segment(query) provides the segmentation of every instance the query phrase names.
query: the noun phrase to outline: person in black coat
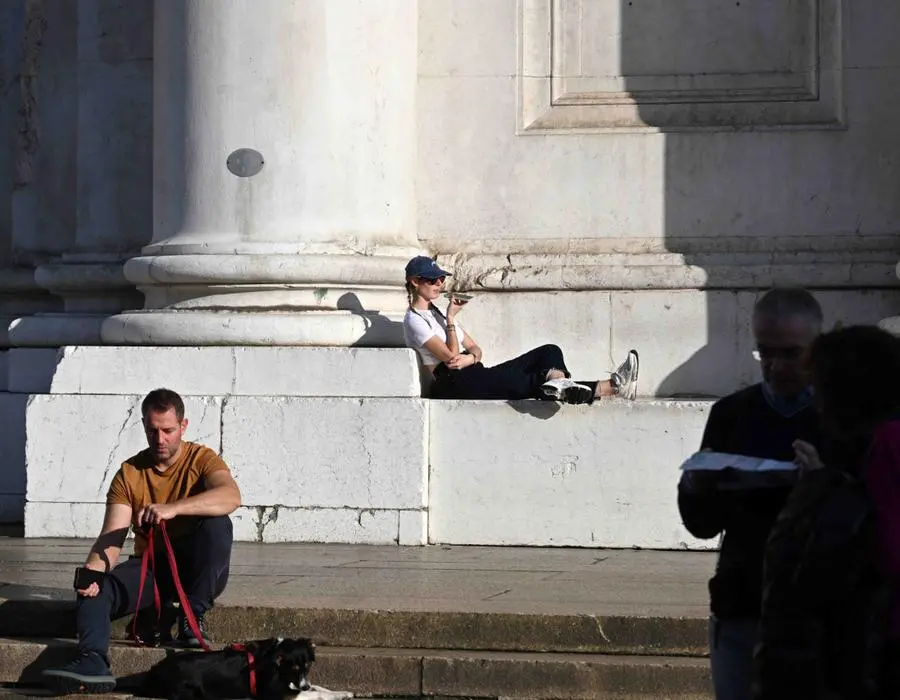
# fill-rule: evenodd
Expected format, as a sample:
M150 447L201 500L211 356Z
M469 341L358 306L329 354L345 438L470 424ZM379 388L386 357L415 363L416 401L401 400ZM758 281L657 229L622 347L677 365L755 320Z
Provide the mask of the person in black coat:
M697 538L710 539L722 536L716 571L709 583L711 613L709 631L711 668L717 700L750 700L753 674L753 655L760 612L764 547L772 526L793 485L792 478L754 480L746 476L738 483L730 482L728 472L684 472L678 488L678 507L686 529ZM822 310L813 296L804 289L778 288L769 291L756 302L751 323L764 381L720 399L710 410L700 449L784 461L795 460L795 443L799 440L817 447L820 443L819 427L806 368L808 350L822 329Z
M774 525L766 547L759 642L755 655L754 700L867 700L900 698L900 496L900 340L874 326L855 326L822 335L811 348L810 369L822 426L827 433L827 451L821 455L809 445L798 456L802 474Z

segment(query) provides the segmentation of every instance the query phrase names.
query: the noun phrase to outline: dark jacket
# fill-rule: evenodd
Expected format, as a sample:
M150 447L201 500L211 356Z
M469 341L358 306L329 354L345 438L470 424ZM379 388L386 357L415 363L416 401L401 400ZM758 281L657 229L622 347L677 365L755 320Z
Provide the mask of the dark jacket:
M888 623L889 591L879 571L876 550L877 536L875 510L861 478L836 468L825 468L805 474L794 488L773 528L766 548L759 642L755 657L754 700L866 700L877 696L881 683L881 663Z
M792 488L791 482L738 490L699 490L694 487L690 473L685 473L679 485L678 506L685 526L694 537L709 539L724 533L715 575L709 582L712 613L721 618L759 616L761 598L763 554L769 533ZM789 417L783 417L767 404L761 385L757 384L728 396L715 403L709 415L701 446L716 451L786 461L794 460L793 441L801 439L821 447L816 410L811 406Z

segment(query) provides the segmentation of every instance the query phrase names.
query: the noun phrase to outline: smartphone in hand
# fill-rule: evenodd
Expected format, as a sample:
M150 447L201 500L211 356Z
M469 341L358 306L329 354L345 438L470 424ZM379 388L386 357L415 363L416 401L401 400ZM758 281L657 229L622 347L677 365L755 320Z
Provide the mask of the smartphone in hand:
M77 567L75 571L73 586L75 590L85 590L93 583L100 585L105 577L105 573L82 567Z
M444 295L448 299L452 297L461 302L466 302L470 301L473 297L473 295L463 293L455 292L445 292Z

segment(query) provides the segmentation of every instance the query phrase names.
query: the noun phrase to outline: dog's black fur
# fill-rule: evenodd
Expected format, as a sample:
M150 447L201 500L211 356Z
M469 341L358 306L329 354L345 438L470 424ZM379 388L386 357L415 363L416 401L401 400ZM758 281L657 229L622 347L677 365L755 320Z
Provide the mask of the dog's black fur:
M195 651L175 653L154 665L149 671L139 694L151 697L179 700L234 699L251 697L248 656L246 652L227 648L220 651L204 652ZM282 700L310 687L307 677L310 665L315 661L315 645L308 639L272 639L247 642L246 648L255 658L257 698L261 700Z

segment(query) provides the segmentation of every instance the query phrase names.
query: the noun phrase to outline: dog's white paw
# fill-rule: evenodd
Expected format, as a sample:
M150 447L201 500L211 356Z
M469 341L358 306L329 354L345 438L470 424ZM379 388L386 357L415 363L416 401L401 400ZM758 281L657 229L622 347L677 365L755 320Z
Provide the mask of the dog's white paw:
M295 696L295 700L348 700L354 698L353 694L347 691L334 691L312 685L308 690L302 691Z

